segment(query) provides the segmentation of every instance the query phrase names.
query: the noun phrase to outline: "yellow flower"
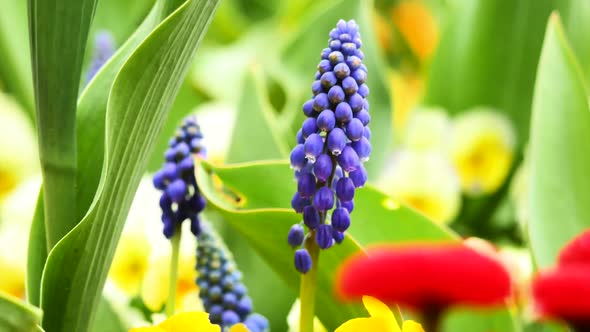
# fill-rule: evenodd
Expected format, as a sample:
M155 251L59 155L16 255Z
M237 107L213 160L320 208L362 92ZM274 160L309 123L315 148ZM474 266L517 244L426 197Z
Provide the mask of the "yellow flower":
M142 179L135 197L109 273L109 280L128 296L133 297L139 294L148 308L155 312L160 311L166 301L168 296L171 244L162 233L162 224L159 217L161 213L158 203L161 194L152 186L151 177L147 176ZM195 240L189 230L190 224L185 222L183 226L182 238L179 259L179 267L176 298L178 311L202 310L202 304L198 296L198 288L195 283L196 274L195 267Z
M0 290L12 295L21 299L25 299L25 279L27 243L28 233L28 228L21 225L6 224L6 226L0 229Z
M461 115L455 119L451 149L451 157L459 175L462 188L466 193L474 195L493 193L501 186L509 172L514 158L515 140L514 130L509 120L499 113L485 108L477 108Z
M146 237L140 232L130 232L128 233L123 233L115 254L109 273L109 277L114 281L116 285L124 291L130 296L136 295L139 292L141 284L149 265L149 258L151 247Z
M16 187L25 177L34 173L38 170L38 166L37 149L33 127L16 102L6 95L0 92L0 198Z
M435 49L438 42L439 36L438 25L429 9L425 5L421 0L407 0L399 2L393 9L392 14L393 22L399 30L416 56L422 61L428 60Z
M208 317L208 314L204 312L186 312L184 313L180 313L173 316L156 326L148 327L133 328L128 332L221 332L221 329L219 325L211 324ZM250 332L242 323L232 326L229 332Z
M362 300L365 307L371 316L367 318L358 318L349 320L336 329L335 332L366 332L370 331L389 332L424 332L420 324L409 320L404 322L401 331L400 329L394 315L387 305L386 305L377 299L369 296L364 296Z
M142 284L141 295L146 306L153 311L159 311L165 303L168 297L169 272L170 266L170 259L169 255L157 256L150 264ZM200 302L197 296L193 296L198 290L195 281L197 275L194 267L196 263L194 253L187 254L185 251L180 253L176 300L176 307L181 311L188 309L182 304L188 304L192 303L197 306ZM185 296L191 296L195 301L185 301ZM189 309L196 309L192 307Z
M438 223L447 223L453 220L459 210L461 201L459 184L452 168L444 157L439 152L427 151L406 150L398 153L396 157L382 179L376 182L380 188L397 200L406 204L421 212L432 220Z
M445 110L441 108L427 107L421 107L412 111L405 129L402 143L410 149L417 150L438 150L442 151L447 149L448 142L448 138L451 132L451 124L449 119Z

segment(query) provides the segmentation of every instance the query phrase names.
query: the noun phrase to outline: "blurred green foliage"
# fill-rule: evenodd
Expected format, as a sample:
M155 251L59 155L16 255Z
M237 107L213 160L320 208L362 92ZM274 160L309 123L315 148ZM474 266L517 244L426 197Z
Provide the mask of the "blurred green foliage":
M394 20L393 9L405 0L337 0L311 1L223 0L166 119L161 118L161 133L154 137L154 151L147 162L147 171L154 171L161 166L163 153L180 120L204 102L221 100L232 104L237 111L237 127L233 134L226 163L255 161L261 159L286 159L295 141L295 133L302 120L301 105L310 95L309 89L321 49L325 46L329 30L339 18L355 18L361 25L369 76L374 155L369 163L370 181L376 182L396 147L394 139L391 72L412 73L425 82L421 103L445 108L452 115L476 106L492 106L510 118L518 133L517 159L512 168L511 174L525 158L532 158L531 220L525 233L516 222L515 206L508 196L512 181L512 174L496 193L478 198L464 198L461 212L452 227L462 235L476 235L501 243L525 244L530 235L536 259L541 266L551 265L559 247L575 233L588 225L584 218L588 212L581 201L588 196L584 170L588 167L586 138L589 127L586 80L590 75L590 2L578 0L423 0L439 33L438 46L431 57L421 58ZM285 317L296 294L283 279L296 283L283 239L290 223L296 219L292 214L248 214L238 209L215 217L244 274L256 307L270 319L274 331L287 330ZM34 105L25 1L5 0L0 11L0 87L18 100L33 122ZM79 221L91 204L100 176L104 146L104 109L115 75L132 51L128 49L118 59L109 79L95 81L103 91L80 96L78 114L86 124L80 123L78 137L82 155L78 159L82 174L94 174L78 189L83 197L76 212ZM86 48L91 51L97 31L109 31L118 45L122 46L145 18L155 1L125 0L100 0L98 4ZM384 229L355 224L350 233L363 245L376 241L446 237L450 234L403 208ZM356 213L354 219L384 221L374 217L372 209L379 209L380 193L367 188L362 195L369 196ZM46 253L40 252L30 263L29 286L39 284ZM328 308L320 316L331 328L352 313L363 314L358 308L349 307L332 318ZM45 235L42 209L38 209L31 246L35 250ZM275 220L273 236L257 239L253 227L243 223L267 226ZM270 241L285 255L277 264L265 251L270 245L259 243L262 239ZM268 199L285 199L285 191L272 191L273 197L260 196L252 202L269 207ZM553 25L546 34L547 22L553 10L562 17L563 29ZM473 318L458 315L452 322L469 325ZM532 125L531 157L525 153ZM277 296L268 301L268 287L275 288ZM92 52L85 52L83 68L87 68ZM243 185L236 174L236 179L227 180L240 189ZM504 312L492 320L511 321ZM38 294L32 291L30 301L39 305ZM289 199L272 203L283 208ZM211 199L215 193L210 187L205 189ZM219 123L219 131L231 130ZM283 185L291 190L292 182L286 181ZM562 201L553 199L558 191ZM221 203L213 203L222 210Z

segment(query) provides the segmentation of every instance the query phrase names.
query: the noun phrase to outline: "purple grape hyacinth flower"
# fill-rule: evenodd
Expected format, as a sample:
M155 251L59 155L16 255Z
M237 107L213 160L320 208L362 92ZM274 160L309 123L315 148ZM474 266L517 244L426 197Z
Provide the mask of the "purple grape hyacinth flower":
M88 84L96 74L102 67L112 56L116 51L115 47L115 43L113 37L110 33L106 31L98 32L95 38L95 42L94 51L90 66L86 75L86 84Z
M369 112L367 76L367 68L362 62L364 55L360 49L362 44L358 26L354 20L346 21L340 20L330 34L328 48L323 49L312 86L312 97L303 104L303 114L307 117L296 137L297 143L291 154L291 166L294 170L298 188L292 200L292 206L297 213L302 213L303 225L297 224L292 227L288 236L288 242L295 250L295 268L302 273L308 272L312 267L312 259L304 244L308 241L313 241L323 250L343 241L351 220L350 215L354 206L353 202L355 190L365 184L367 176L363 163L367 161L371 152L369 123L371 119ZM307 227L307 235L303 226Z
M266 332L270 330L269 321L263 316L253 312L253 305L252 300L248 295L247 289L242 280L242 275L235 263L233 257L211 225L204 222L202 232L198 237L196 268L198 275L195 281L199 288L199 296L202 301L204 309L209 313L209 319L211 323L220 325L222 331L228 331L234 324L243 323L248 326L250 332Z
M198 214L204 209L206 202L199 190L194 173L194 155L205 157L205 150L201 143L202 135L195 116L190 116L184 119L183 123L169 143L169 147L165 154L165 162L162 168L153 175L153 183L156 188L162 191L162 195L160 199L160 206L162 210L163 234L170 239L184 220L191 220L191 232L195 235L199 235L201 228Z

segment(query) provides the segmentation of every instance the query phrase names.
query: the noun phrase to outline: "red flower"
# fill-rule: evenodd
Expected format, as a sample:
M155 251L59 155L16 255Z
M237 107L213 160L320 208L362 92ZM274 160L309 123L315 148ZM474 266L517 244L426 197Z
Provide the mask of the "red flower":
M538 275L535 280L533 286L533 293L538 309L543 315L556 318L560 318L571 323L574 326L590 326L590 265L585 266L581 265L574 265L570 266L563 266L551 271L544 272Z
M339 275L338 290L343 299L356 299L366 295L373 296L383 301L405 305L424 310L434 308L443 309L450 305L458 304L486 306L501 303L511 294L511 281L509 275L501 263L492 258L477 252L463 245L454 244L429 244L400 247L380 247L369 251L367 256L354 256L344 263Z
M560 252L558 264L561 266L576 264L581 264L590 265L590 229L589 229L579 235L566 245Z

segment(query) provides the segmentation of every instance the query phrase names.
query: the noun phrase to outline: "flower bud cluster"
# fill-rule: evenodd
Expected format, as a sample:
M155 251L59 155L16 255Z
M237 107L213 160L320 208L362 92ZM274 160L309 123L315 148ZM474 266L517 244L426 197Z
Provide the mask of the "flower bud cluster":
M247 294L247 289L241 281L241 274L237 269L232 257L221 241L213 231L210 225L204 224L202 233L198 236L197 259L197 265L198 277L196 281L199 288L199 295L209 316L211 323L220 325L225 332L232 326L238 323L244 323L250 332L261 332L269 330L269 321L260 314L252 313L252 300Z
M169 143L169 147L165 154L165 162L162 168L156 172L153 178L153 183L156 188L162 191L160 206L162 210L163 233L167 238L171 238L176 230L184 220L189 219L191 223L191 232L195 235L200 235L199 213L204 209L206 202L199 190L194 173L194 155L205 156L205 151L201 141L203 137L195 116L188 116Z
M313 97L302 105L306 118L297 134L297 144L291 152L290 160L297 180L297 190L292 200L292 207L303 216L303 222L309 230L307 236L313 236L319 248L326 249L344 240L344 232L349 228L355 189L363 186L367 180L367 173L363 165L369 158L371 152L369 124L370 120L368 100L367 69L362 62L364 55L360 49L361 43L358 25L353 20L346 22L341 19L330 33L329 47L321 51L321 58L312 88ZM302 246L306 237L304 227L297 223L291 229L288 236L288 243L295 248ZM298 249L295 254L295 267L304 274L311 268L311 258L306 249Z

